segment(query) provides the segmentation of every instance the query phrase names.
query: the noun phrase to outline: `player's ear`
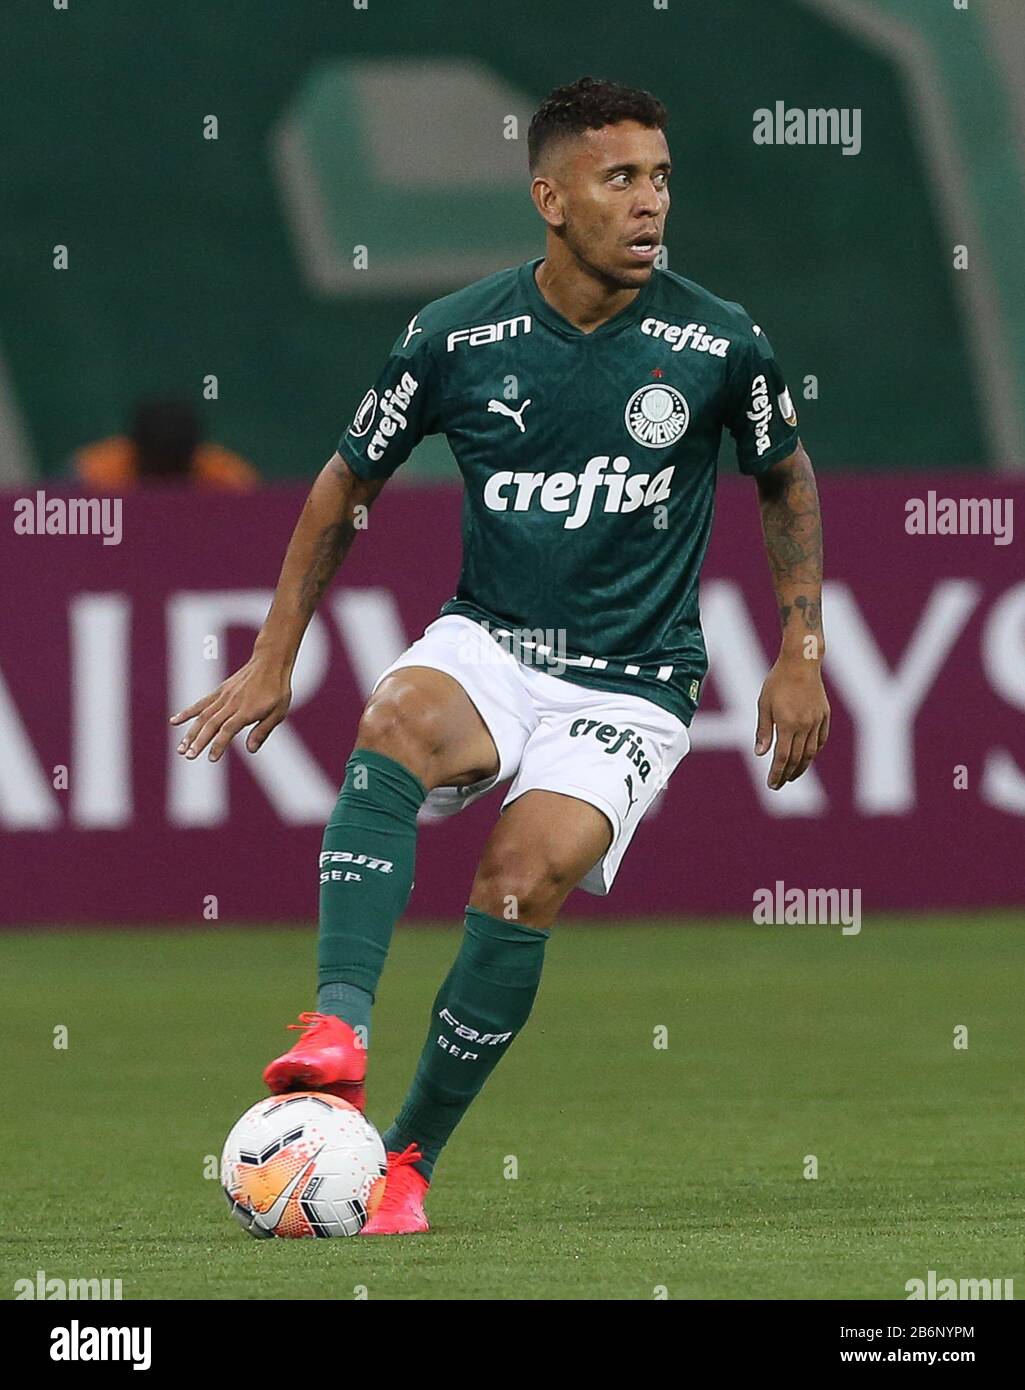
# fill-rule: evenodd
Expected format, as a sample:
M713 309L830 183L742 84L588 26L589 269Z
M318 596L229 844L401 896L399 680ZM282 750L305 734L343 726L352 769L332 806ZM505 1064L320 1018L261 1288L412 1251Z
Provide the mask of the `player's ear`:
M561 196L554 182L547 175L536 175L532 182L531 196L539 213L549 226L560 227L565 223Z

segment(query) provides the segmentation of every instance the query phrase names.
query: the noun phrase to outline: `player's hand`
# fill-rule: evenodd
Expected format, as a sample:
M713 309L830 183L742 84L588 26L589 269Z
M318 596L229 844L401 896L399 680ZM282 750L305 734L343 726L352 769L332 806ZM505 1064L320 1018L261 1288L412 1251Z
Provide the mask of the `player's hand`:
M830 720L830 708L822 681L819 663L802 657L786 657L780 656L766 678L759 697L755 752L761 757L771 748L775 729L775 752L767 779L768 788L776 790L803 774L827 740Z
M170 718L171 725L180 725L190 718L193 722L176 749L178 753L193 760L210 744L209 760L216 763L238 732L249 725L254 725L245 741L248 752L256 753L273 729L285 718L291 700L290 673L255 656L212 692Z

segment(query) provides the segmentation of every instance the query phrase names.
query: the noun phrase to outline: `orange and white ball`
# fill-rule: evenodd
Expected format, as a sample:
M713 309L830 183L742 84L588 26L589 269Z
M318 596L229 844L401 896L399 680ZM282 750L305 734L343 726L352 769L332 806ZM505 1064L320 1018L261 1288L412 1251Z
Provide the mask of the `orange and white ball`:
M249 1234L259 1238L356 1236L378 1208L385 1188L386 1154L380 1135L360 1111L342 1099L320 1092L300 1092L268 1097L251 1107L233 1127L226 1140L221 1159L221 1181L232 1212Z

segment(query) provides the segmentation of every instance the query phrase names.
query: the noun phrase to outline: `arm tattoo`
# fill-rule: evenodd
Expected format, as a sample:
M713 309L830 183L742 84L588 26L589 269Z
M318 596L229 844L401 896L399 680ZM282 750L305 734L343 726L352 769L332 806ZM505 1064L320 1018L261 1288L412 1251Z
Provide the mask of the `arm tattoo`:
M821 633L822 532L818 496L811 464L802 449L771 469L758 479L764 540L779 604L781 623L785 631L793 623L806 632Z
M795 608L803 618L806 630L812 632L818 632L821 626L821 603L804 594L799 594L789 603L781 604L779 610L782 627L787 627Z
M300 595L300 605L303 614L313 614L321 596L351 545L355 535L355 528L351 518L346 518L326 527L318 536L312 561L303 579Z

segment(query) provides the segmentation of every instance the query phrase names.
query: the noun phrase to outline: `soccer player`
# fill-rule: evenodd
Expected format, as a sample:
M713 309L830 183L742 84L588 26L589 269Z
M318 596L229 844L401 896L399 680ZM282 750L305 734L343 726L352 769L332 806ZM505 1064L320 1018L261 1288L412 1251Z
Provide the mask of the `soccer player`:
M798 436L795 410L766 335L742 308L657 265L670 200L665 108L646 92L586 77L549 95L532 119L528 140L532 198L546 228L545 256L430 303L411 319L312 489L289 545L271 608L247 664L171 721L192 721L177 751L218 760L242 728L254 753L288 711L292 665L314 608L355 536L356 522L424 434L445 433L464 477L463 562L457 592L422 636L381 676L366 705L320 857L319 1010L300 1016L301 1038L263 1074L272 1092L316 1088L362 1104L371 1008L393 929L411 890L418 812L453 813L512 779L470 891L462 944L433 1004L428 1035L404 1104L385 1134L389 1174L383 1200L365 1235L427 1231L424 1199L440 1150L528 1018L538 988L546 941L565 898L575 886L606 894L640 820L683 756L707 663L698 612L698 578L710 531L722 427L734 437L740 470L754 477L782 628L781 648L757 702L756 753L775 747L767 782L775 790L802 775L826 740L830 713L821 678L821 527L814 475Z

